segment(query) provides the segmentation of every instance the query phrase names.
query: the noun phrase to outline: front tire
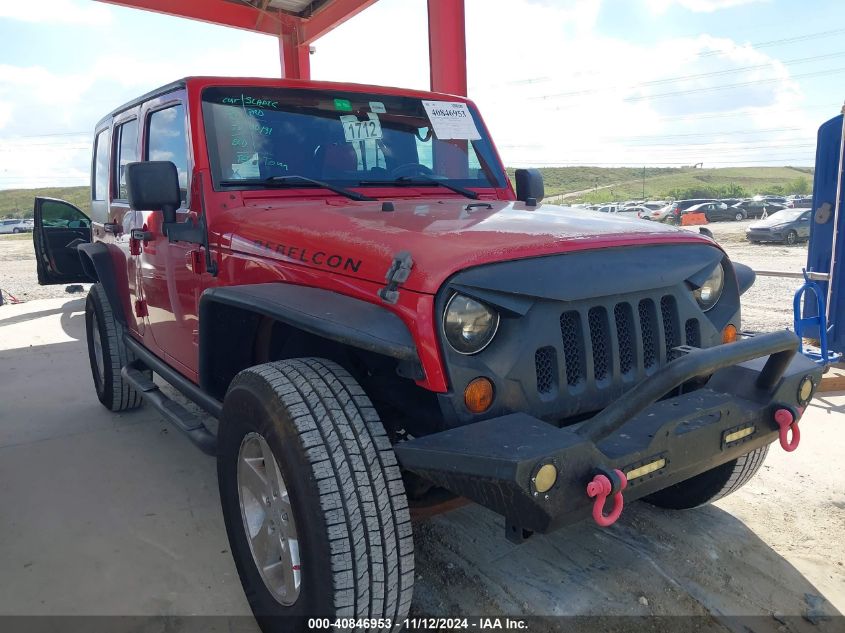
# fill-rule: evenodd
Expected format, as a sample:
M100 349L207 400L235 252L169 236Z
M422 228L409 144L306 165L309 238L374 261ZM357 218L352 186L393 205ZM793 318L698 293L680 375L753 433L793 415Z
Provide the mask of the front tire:
M97 283L91 286L86 302L85 318L89 360L98 398L105 407L115 412L134 409L142 405L142 396L121 377L121 368L133 360L134 356L124 343L125 327L115 316L102 285Z
M749 453L689 479L644 497L645 501L661 508L681 510L695 508L712 503L734 492L749 482L762 466L769 449L768 444Z
M743 212L739 211L738 213L737 211L734 217L735 221L740 221L744 220L746 216Z
M335 363L323 359L307 358L268 363L244 370L235 377L225 397L219 435L218 476L222 508L230 546L247 599L263 631L278 630L274 625L283 624L285 630L306 630L307 617L390 619L392 630L399 630L410 607L414 579L413 542L409 512L400 471L388 437L369 399L351 375ZM266 571L277 564L286 569L275 577Z
M20 229L16 228L14 228L12 232L15 234L19 234L21 232Z

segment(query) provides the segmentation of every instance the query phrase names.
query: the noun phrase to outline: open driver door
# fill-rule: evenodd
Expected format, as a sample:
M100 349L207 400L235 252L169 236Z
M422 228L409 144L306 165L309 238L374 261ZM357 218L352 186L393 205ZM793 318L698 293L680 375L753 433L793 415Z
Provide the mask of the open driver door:
M84 272L77 245L91 241L91 222L88 216L75 206L64 201L51 198L35 197L33 241L37 262L37 276L40 285L45 285L93 281Z

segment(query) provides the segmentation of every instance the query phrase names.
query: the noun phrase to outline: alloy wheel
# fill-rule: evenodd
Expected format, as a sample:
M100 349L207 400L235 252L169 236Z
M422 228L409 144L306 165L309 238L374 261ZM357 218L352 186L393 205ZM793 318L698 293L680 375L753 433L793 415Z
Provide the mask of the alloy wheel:
M238 453L237 472L239 501L244 528L254 563L267 589L279 603L285 606L293 605L299 596L301 581L301 566L298 536L288 491L278 463L266 439L258 433L250 432L243 439Z

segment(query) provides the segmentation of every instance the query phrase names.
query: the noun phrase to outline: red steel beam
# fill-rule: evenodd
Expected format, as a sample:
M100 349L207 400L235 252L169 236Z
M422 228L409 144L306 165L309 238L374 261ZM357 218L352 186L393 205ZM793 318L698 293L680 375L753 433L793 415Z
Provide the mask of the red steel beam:
M298 43L298 36L295 30L286 30L279 37L279 46L282 77L289 79L310 79L310 46L307 44L302 44Z
M320 37L375 3L377 0L332 0L328 2L311 17L303 19L299 27L300 31L300 42L304 44L310 44Z
M431 91L467 96L466 44L464 0L428 0L430 76Z
M114 5L151 11L169 15L191 19L279 36L284 22L288 22L281 15L259 10L250 6L221 0L161 0L98 0L98 1Z

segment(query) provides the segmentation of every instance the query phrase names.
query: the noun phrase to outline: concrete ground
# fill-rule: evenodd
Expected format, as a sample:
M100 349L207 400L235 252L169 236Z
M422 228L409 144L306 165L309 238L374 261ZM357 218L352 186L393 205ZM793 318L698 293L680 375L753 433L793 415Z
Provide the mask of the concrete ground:
M215 464L148 408L120 415L107 412L95 398L84 342L83 298L41 300L0 308L0 615L247 615L249 611L230 556L219 506ZM845 486L843 394L820 397L802 419L802 444L793 455L774 447L761 473L740 492L710 507L674 514L637 502L626 509L617 525L603 530L585 522L515 547L504 539L503 521L483 508L469 506L416 525L417 578L413 613L433 615L637 615L760 616L775 630L845 630L845 619L832 617L845 610ZM238 630L257 630L249 618L239 618ZM719 623L737 630L756 627Z

